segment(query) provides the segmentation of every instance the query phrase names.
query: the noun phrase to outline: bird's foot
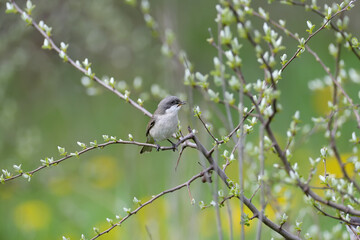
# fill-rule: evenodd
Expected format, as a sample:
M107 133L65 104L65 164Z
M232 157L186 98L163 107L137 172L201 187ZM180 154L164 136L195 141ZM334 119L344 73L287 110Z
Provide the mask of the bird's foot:
M173 143L172 142L173 151L174 153L176 149L177 151L177 145Z
M155 145L157 146L156 149L156 151L159 151L161 146L160 145L156 143Z
M178 144L174 144L171 140L167 139L167 140L171 143L172 147L174 153L176 149L177 151Z

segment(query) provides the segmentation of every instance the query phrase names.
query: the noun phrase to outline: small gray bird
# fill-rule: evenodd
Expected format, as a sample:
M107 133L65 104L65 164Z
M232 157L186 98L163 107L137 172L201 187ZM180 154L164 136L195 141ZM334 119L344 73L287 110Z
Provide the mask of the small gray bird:
M147 143L151 143L151 144L155 143L157 146L158 151L160 147L157 143L166 139L172 144L175 150L175 144L168 139L177 131L178 119L178 112L182 105L186 104L186 102L182 101L176 96L169 96L161 100L157 108L147 126L146 133L147 139ZM148 152L152 152L152 147L145 146L141 149L140 153Z

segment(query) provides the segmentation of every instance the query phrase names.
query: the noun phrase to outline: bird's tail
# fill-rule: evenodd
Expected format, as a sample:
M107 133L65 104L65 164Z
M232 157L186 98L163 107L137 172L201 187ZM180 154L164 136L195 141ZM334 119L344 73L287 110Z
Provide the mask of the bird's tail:
M153 147L147 146L143 146L140 152L140 154L144 153L145 152L151 152ZM148 134L147 142L146 143L154 144L152 143L154 143L154 139L149 135Z

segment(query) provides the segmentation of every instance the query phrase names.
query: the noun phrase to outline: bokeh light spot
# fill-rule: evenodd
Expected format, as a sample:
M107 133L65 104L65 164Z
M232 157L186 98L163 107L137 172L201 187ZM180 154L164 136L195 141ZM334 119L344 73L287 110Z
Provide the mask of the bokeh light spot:
M17 227L22 230L29 231L39 230L47 227L51 218L51 214L50 209L47 204L39 200L32 200L21 203L15 207L14 212L14 221Z
M315 91L312 100L313 98L313 103L316 111L317 113L322 115L330 113L329 112L328 101L331 101L332 97L332 91L330 87L325 87L325 88L318 90Z
M117 165L116 159L114 157L106 156L100 156L94 158L90 160L89 164L87 164L85 168L85 172L90 176L90 182L94 187L101 188L109 188L115 185L121 175L122 174L118 171L120 170Z

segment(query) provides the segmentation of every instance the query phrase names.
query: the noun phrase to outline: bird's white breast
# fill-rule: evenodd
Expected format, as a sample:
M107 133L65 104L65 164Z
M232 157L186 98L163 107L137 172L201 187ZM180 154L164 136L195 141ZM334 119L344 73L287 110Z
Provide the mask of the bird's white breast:
M174 106L166 110L165 114L159 115L156 116L156 120L154 126L150 129L149 133L154 139L154 140L158 142L169 138L176 132L178 123L178 112L180 108L180 106Z

